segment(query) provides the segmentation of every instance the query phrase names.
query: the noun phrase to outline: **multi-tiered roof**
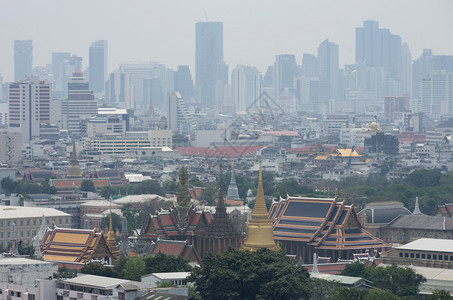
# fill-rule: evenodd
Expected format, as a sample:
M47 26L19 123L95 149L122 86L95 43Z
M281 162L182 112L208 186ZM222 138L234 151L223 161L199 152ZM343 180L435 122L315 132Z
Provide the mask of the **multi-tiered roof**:
M297 197L289 197L286 199L282 199L278 202L273 203L270 209L269 216L274 223L274 238L278 241L290 241L303 242L310 246L316 247L316 249L351 250L389 247L389 245L377 238L361 227L353 205L346 205L346 201L340 201L336 198L319 198Z

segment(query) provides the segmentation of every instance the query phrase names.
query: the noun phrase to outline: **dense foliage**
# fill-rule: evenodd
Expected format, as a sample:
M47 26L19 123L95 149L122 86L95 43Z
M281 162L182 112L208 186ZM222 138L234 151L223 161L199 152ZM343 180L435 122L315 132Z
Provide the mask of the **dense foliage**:
M357 263L347 265L341 274L349 276L361 277L371 281L373 286L374 287L389 291L395 295L400 297L407 296L417 296L419 289L419 285L427 280L423 276L418 274L410 267L400 267L394 264L386 267L377 266L366 267L363 263L355 262Z
M196 290L203 299L308 299L311 293L309 281L309 274L305 268L296 265L282 252L274 252L267 249L261 249L255 252L233 249L231 248L224 253L219 255L209 254L203 258L200 267L195 267L188 281L194 281Z
M109 277L120 278L131 280L140 281L142 275L160 272L179 272L190 271L191 267L187 260L182 259L180 256L174 256L160 253L154 256L142 257L129 257L127 258L123 257L116 261L113 267L103 266L95 263L91 263L84 266L81 271L83 273Z

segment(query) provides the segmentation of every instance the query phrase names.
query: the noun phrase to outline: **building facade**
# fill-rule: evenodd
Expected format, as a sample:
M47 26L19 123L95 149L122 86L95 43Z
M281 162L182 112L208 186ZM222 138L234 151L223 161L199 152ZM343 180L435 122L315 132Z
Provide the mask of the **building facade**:
M226 84L228 80L228 70L223 60L223 23L219 22L198 22L196 25L196 49L195 66L196 78L195 82L196 86L196 92L197 100L206 106L212 106L216 105L219 99L216 98L216 86Z
M40 135L40 125L50 122L50 112L51 86L50 82L46 80L41 81L38 77L32 77L32 78L13 83L9 85L9 130L13 132L20 132L21 134L23 143L29 143L34 137L38 138Z
M26 77L32 75L33 61L33 51L32 40L14 40L14 80L17 82L22 80Z
M108 41L104 40L99 40L94 42L93 42L89 48L89 80L94 93L96 94L104 92L105 86L105 81L107 80L108 72Z

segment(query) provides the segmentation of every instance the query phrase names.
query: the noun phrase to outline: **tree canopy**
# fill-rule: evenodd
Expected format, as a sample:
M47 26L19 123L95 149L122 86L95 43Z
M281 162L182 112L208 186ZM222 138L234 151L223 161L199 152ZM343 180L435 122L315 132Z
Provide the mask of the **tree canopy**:
M386 267L381 266L377 266L366 267L363 263L355 262L357 263L347 265L341 274L349 276L361 277L371 281L373 286L374 287L388 290L397 296L401 297L406 296L417 296L419 289L419 285L426 280L422 275L416 273L412 268L406 267L400 267L394 264Z
M297 266L282 252L276 252L265 249L260 249L254 252L230 248L229 250L219 255L209 254L203 258L199 267L195 267L187 281L194 281L197 291L203 299L307 299L310 295L309 272L301 266Z

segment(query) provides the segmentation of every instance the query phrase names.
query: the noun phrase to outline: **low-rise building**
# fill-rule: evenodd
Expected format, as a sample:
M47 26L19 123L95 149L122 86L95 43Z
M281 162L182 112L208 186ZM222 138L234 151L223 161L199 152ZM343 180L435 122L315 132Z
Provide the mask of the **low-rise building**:
M382 258L382 262L387 264L408 265L427 267L443 268L448 269L453 269L453 240L443 239L422 238L398 247L394 248L386 253L383 254Z
M22 241L27 246L31 246L33 238L40 229L41 221L43 214L47 225L47 226L51 226L53 223L60 227L71 228L71 215L61 211L51 208L32 207L12 206L0 206L0 247L4 249L8 247L8 245L13 237L12 228L15 223L15 228L16 242Z

